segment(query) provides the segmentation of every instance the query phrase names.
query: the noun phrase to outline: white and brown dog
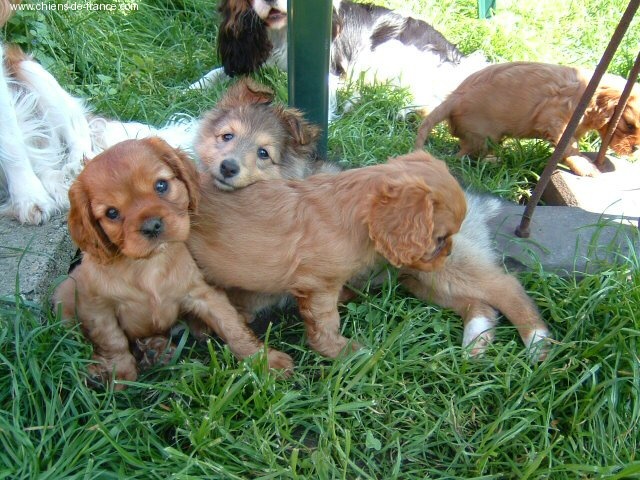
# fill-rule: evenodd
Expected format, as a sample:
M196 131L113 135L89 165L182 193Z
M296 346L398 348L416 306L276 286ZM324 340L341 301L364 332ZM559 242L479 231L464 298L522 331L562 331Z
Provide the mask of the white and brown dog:
M362 78L369 83L380 81L408 89L413 96L415 108L429 111L439 104L465 77L487 65L487 61L479 54L465 56L435 28L424 21L399 14L384 7L357 3L345 0L334 0L330 63L330 88L337 88L338 83L335 78ZM287 70L287 0L221 0L220 7L222 21L218 33L218 51L223 67L212 70L190 87L199 88L225 77L252 73L264 64ZM329 98L336 98L333 90Z
M82 168L83 158L93 156L91 138L84 102L68 94L48 71L17 47L0 42L0 206L2 213L12 216L22 223L37 224L45 222L53 213L64 210L68 207L67 191L71 181ZM0 26L4 25L17 1L0 0Z

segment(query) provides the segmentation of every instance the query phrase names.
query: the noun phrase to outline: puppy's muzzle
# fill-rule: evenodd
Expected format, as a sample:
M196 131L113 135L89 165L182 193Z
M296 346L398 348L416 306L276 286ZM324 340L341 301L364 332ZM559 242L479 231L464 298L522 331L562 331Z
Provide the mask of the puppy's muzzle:
M156 239L164 232L165 228L163 220L159 217L153 217L148 219L147 219L142 223L140 231L146 238L151 239Z
M221 162L220 168L220 173L225 179L233 177L237 175L240 171L240 167L236 161L232 159L226 159Z

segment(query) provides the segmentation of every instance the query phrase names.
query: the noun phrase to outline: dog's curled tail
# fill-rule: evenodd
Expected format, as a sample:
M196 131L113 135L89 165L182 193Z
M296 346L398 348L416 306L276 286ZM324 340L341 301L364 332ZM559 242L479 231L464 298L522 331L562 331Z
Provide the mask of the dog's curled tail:
M414 146L415 150L421 150L424 146L425 142L433 128L438 124L446 119L450 116L452 102L447 98L431 112L426 117L418 129L417 136Z

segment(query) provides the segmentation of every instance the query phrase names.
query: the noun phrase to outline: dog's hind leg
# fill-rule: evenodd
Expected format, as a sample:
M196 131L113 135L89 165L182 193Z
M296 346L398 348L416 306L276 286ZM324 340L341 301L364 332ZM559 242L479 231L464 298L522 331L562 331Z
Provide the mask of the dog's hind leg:
M417 298L426 302L434 303L442 307L451 309L463 319L464 325L464 331L462 344L465 348L470 347L469 354L475 356L482 354L493 340L495 333L494 328L497 321L497 312L491 306L472 295L462 295L457 293L455 282L449 282L439 277L437 273L427 273L421 272L416 275L408 274L401 277L402 285L406 288Z
M67 160L64 171L71 177L75 177L82 168L84 158L93 158L93 153L91 139L91 134L87 119L87 112L81 100L73 97L63 89L54 77L39 64L31 60L23 60L19 65L18 75L39 95L39 104L64 142L68 150Z
M7 205L3 206L4 211L16 217L21 223L38 224L45 222L56 208L54 201L47 193L34 171L27 149L12 95L8 82L10 81L3 64L4 53L2 44L0 42L0 113L0 165L4 171L9 199Z

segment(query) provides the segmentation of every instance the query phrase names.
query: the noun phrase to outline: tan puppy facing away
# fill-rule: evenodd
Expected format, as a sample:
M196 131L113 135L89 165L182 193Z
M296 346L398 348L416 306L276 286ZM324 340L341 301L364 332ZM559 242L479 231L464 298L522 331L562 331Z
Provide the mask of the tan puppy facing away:
M418 131L415 148L421 149L434 126L447 119L452 134L460 139L461 148L458 155L482 154L487 152L486 139L498 142L505 137L545 139L556 146L593 73L573 67L531 62L510 62L489 66L469 76L435 109L426 117ZM597 131L601 138L605 135L611 118L625 84L625 79L614 75L604 75L577 128L571 144L564 153L563 160L578 176L595 176L600 172L578 149L577 141L589 131ZM640 88L636 83L609 146L619 155L631 155L640 148Z
M208 169L202 176L200 210L194 217L192 231L187 245L209 283L226 288L238 288L246 291L279 294L289 293L295 297L305 323L308 341L312 348L323 355L334 358L347 346L348 340L340 334L340 320L337 305L342 286L360 272L384 261L396 266L424 272L441 268L451 250L452 237L459 229L466 211L464 193L443 162L423 152L416 152L378 165L331 174L319 174L303 180L276 180L260 181L234 191L222 191L216 185L214 175Z

